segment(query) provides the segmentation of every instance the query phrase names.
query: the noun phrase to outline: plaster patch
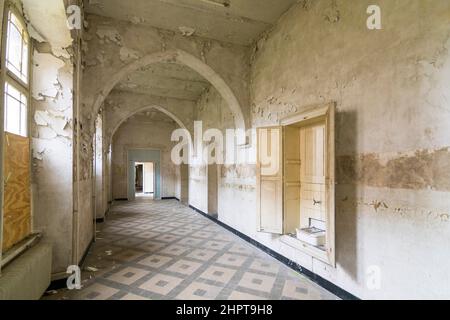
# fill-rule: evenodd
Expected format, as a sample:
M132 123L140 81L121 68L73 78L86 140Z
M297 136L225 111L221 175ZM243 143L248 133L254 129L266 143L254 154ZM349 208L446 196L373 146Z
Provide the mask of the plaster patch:
M181 27L178 27L178 29L181 33L184 36L189 37L193 35L196 31L196 30L190 27L183 26L179 26Z
M42 127L42 126L38 128L39 136L39 138L47 140L50 140L56 138L57 136L56 132L51 128L47 127Z
M28 24L27 29L31 38L39 42L39 43L46 42L46 39L34 28L32 24Z
M337 8L337 5L336 0L333 0L331 6L325 11L324 15L324 19L329 22L331 23L335 23L339 22L340 18L340 12Z
M145 18L136 16L131 16L130 18L130 22L135 25L141 24L145 22L146 21Z
M33 148L33 157L34 159L42 161L46 150L41 144L41 146Z
M37 100L44 100L45 97L56 98L58 91L59 84L58 79L58 72L65 64L62 60L57 58L51 54L47 53L40 53L35 50L33 62L34 64L33 77L33 81L32 96Z
M120 50L120 60L127 63L140 58L141 56L141 54L137 51L126 47L122 47Z
M47 126L48 124L47 118L48 120L48 115L47 111L38 111L40 110L36 111L34 117L35 123L39 126Z
M96 34L99 38L100 39L108 42L112 42L116 44L121 46L122 44L122 38L120 34L116 28L109 26L99 26L97 30Z

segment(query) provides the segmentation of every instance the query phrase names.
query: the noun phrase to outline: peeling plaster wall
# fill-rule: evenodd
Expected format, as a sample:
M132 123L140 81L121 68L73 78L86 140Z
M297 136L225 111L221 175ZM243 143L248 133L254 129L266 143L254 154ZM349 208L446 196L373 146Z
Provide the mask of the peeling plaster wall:
M450 287L448 245L450 241L450 190L448 183L450 120L449 90L450 76L449 32L448 28L450 3L443 1L378 1L383 15L383 31L368 31L365 26L369 1L356 2L322 0L318 1L302 1L288 12L271 32L262 37L253 50L251 82L252 126L276 124L279 119L307 106L332 101L337 101L337 142L336 150L338 174L336 220L336 269L280 243L278 236L256 232L256 196L253 166L223 167L222 172L222 189L219 196L219 219L361 298L387 299L392 298L450 298ZM366 285L372 265L381 269L381 289L370 291Z
M70 60L58 59L50 53L40 53L35 50L33 58L32 119L31 128L33 159L33 203L35 228L44 232L45 239L53 244L53 273L64 271L71 262L72 246L73 181L72 170L73 158L72 154L73 120L73 99L72 95L73 81L73 66Z
M175 197L178 182L177 177L177 167L171 162L171 151L174 145L171 139L171 133L179 127L170 122L152 121L140 121L139 116L134 119L130 119L120 126L113 138L112 151L112 185L113 199L124 199L128 198L127 187L128 182L127 175L128 162L127 158L129 149L156 149L161 150L161 197Z
M23 11L28 22L28 27L30 34L33 39L31 95L29 118L32 154L33 219L35 230L43 232L43 241L51 243L53 248L53 260L52 273L56 278L65 273L67 266L74 264L74 217L74 101L78 93L75 87L74 62L80 52L72 42L72 36L66 25L65 3L61 0L52 0L44 3L40 2L23 0ZM41 19L45 14L48 19Z

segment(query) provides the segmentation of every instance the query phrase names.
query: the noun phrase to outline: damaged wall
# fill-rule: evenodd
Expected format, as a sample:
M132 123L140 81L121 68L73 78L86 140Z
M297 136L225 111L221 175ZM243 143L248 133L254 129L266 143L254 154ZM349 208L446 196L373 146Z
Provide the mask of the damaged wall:
M383 14L383 30L369 31L366 27L368 1L351 2L340 0L303 0L291 9L270 32L261 37L250 52L247 48L132 24L95 16L88 16L89 31L84 44L86 56L84 114L85 124L92 120L92 106L103 85L128 63L150 53L180 48L205 61L231 85L253 127L276 124L281 118L310 106L335 101L337 105L336 152L338 173L336 220L336 269L279 242L280 237L256 232L256 169L254 165L225 165L220 168L219 195L219 219L337 285L361 298L448 298L450 289L448 245L450 238L448 168L449 164L450 108L448 101L450 67L448 21L449 3L433 1L378 1ZM197 104L194 118L206 122L205 127L235 127L215 110L229 110L214 91L205 93ZM190 167L190 203L207 212L206 165L199 164ZM126 197L126 182L123 153L114 146L113 173L121 182L113 197ZM367 284L372 266L381 269L381 289L370 290ZM124 103L111 114L107 124L120 122L126 115ZM154 143L136 133L136 138L144 139L137 145L149 146ZM166 195L180 194L180 187L176 187ZM88 185L84 198L90 202ZM84 168L89 168L88 151ZM156 128L145 126L140 131Z
M156 53L167 53L177 48L184 51L201 61L209 67L228 84L239 103L246 122L249 118L248 78L249 74L248 53L247 47L201 38L194 35L187 35L145 26L136 25L131 23L88 14L87 19L88 30L84 37L85 38L84 47L86 59L86 66L83 81L83 101L86 113L92 112L91 108L98 97L106 95L110 92L102 92L104 85L117 78L123 68L140 58ZM239 73L234 72L239 69Z
M178 182L177 177L177 167L171 162L171 152L174 144L171 140L171 133L179 127L169 118L164 115L165 120L153 120L147 116L143 115L138 115L123 123L114 135L112 147L112 185L113 199L128 199L128 150L133 149L155 149L161 151L161 197L175 197Z
M450 294L448 244L450 240L450 202L448 180L450 133L448 125L450 121L449 89L450 77L449 33L448 28L450 4L446 2L424 1L379 1L383 16L383 31L369 31L366 27L368 1L351 2L330 0L302 1L287 13L273 30L258 41L253 50L251 82L252 126L275 125L279 119L310 105L337 101L337 142L336 150L338 173L336 220L336 269L281 243L278 237L256 232L256 198L253 166L222 169L222 181L231 181L219 194L219 219L254 238L328 280L361 298L448 298ZM380 269L381 287L371 291L368 286L373 266Z
M72 262L72 247L73 181L73 156L72 152L73 134L73 99L72 95L73 81L73 66L70 60L55 57L51 52L39 52L39 46L33 56L33 74L31 134L32 142L33 160L32 164L34 199L33 203L35 228L44 233L45 240L53 243L53 273L64 272Z
M74 237L73 200L74 188L73 169L74 159L73 155L74 141L74 92L79 93L75 91L74 77L74 62L79 51L72 44L72 36L66 25L65 3L61 0L54 0L43 2L24 0L23 5L24 14L27 21L30 35L33 38L31 96L29 118L32 149L32 180L34 229L43 232L43 240L53 245L53 260L52 273L56 278L65 273L67 266L74 264L73 253ZM45 15L49 19L41 19Z
M202 38L188 33L168 31L94 15L88 15L85 24L87 31L84 35L83 113L84 127L83 134L90 135L86 126L92 126L92 117L96 110L92 110L95 101L100 97L107 98L103 106L106 111L106 135L110 137L118 124L142 108L152 105L161 106L182 121L188 129L192 131L195 102L186 100L159 97L120 91L116 88L111 93L102 91L111 80L127 80L118 78L121 70L145 56L156 53L167 54L176 49L183 50L214 70L210 75L215 81L219 76L225 81L240 104L245 121L249 123L249 93L248 89L249 65L249 52L248 47ZM122 198L127 196L122 187L118 193L113 191L113 198ZM83 168L89 168L88 156L80 163ZM175 190L169 192L172 197L176 194ZM114 177L115 168L113 164L111 169ZM82 197L89 201L88 193Z

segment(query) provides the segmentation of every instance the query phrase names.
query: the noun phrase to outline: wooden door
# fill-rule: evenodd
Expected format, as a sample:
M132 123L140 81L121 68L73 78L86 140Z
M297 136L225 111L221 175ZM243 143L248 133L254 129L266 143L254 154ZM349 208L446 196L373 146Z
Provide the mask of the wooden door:
M283 141L284 159L283 163L284 179L283 189L284 193L284 223L285 233L295 233L297 228L300 226L300 208L301 180L300 170L301 166L300 147L300 130L298 127L288 126L283 128Z
M279 234L283 234L283 181L282 158L282 127L267 127L263 128L258 128L257 133L257 203L258 231Z
M300 170L301 174L300 178L302 183L300 204L301 220L302 227L309 226L309 218L326 222L326 183L325 179L326 169L326 138L325 121L300 128L300 139L301 159L302 165Z

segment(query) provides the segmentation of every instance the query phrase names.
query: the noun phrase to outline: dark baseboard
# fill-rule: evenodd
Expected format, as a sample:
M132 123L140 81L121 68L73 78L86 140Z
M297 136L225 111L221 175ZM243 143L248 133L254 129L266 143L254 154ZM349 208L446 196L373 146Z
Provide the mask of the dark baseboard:
M105 217L103 218L98 218L94 221L97 223L104 223L105 221Z
M50 291L54 291L67 288L67 278L62 278L64 279L60 279L52 281L46 291L46 292Z
M305 276L309 279L317 284L340 298L344 300L359 300L359 298L355 296L350 293L318 275L311 271L303 267L297 263L278 253L269 248L257 241L244 234L228 225L222 222L213 216L209 215L202 211L190 205L188 206L197 212L246 241L259 249L263 251L287 266L295 271L300 273Z
M46 291L49 291L63 289L67 288L67 279L69 277L67 277L65 278L64 278L52 281ZM95 241L94 242L94 238L93 238L84 253L81 259L79 264L80 268L84 263L91 248Z
M128 198L116 198L118 199L114 199L114 201L128 201Z
M179 199L175 197L163 197L160 199L165 200L175 200L179 201Z

